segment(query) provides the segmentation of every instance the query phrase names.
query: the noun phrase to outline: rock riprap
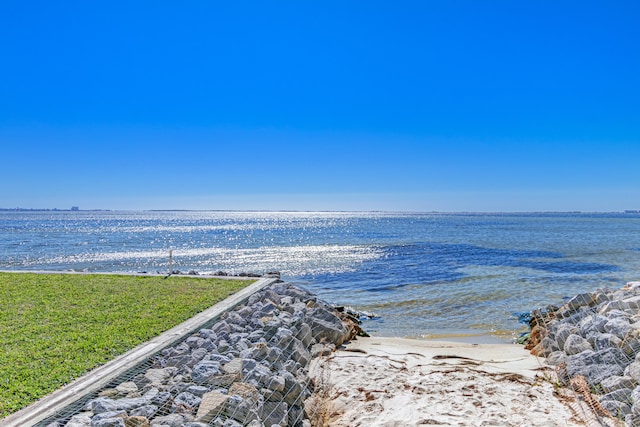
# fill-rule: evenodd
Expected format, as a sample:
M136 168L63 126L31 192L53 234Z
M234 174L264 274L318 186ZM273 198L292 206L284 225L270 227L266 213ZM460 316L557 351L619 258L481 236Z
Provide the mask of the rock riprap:
M247 302L224 314L212 326L202 329L173 346L165 349L154 358L151 365L119 384L101 391L99 396L86 404L81 412L74 415L66 422L53 422L48 426L85 427L166 426L174 427L235 426L310 426L309 414L304 413L304 400L312 393L313 385L308 376L307 367L312 358L329 353L360 331L356 322L310 293L286 283L278 283L251 296Z
M624 419L628 426L640 426L640 282L630 282L619 290L602 289L577 295L560 307L549 306L544 312L533 312L531 336L527 347L534 354L545 357L548 363L556 366L560 380L569 385L586 384L593 395L585 397L597 412L607 411L613 418ZM585 386L580 391L585 394Z

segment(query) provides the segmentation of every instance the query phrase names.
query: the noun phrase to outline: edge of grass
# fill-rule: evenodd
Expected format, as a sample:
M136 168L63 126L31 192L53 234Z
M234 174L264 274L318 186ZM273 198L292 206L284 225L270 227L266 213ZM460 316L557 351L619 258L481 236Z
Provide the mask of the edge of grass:
M230 280L183 276L138 276L111 274L80 275L0 272L0 387L0 419L15 412L123 353L175 326L251 284L256 280Z

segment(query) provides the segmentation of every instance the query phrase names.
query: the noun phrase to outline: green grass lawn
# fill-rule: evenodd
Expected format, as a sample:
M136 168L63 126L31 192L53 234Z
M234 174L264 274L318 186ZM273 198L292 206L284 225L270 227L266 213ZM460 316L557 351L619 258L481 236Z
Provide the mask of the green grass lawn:
M185 276L149 277L114 275L77 275L55 274L0 273L0 419L59 388L98 366L175 326L250 284L252 281L205 279Z

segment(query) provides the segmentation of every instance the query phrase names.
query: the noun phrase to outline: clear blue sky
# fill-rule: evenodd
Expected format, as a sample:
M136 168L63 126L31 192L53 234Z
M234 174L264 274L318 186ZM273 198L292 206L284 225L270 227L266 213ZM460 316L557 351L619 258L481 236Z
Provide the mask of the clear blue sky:
M119 209L243 209L481 211L577 210L604 211L640 208L640 1L409 1L271 2L156 1L142 2L96 1L31 2L6 0L0 4L0 207L68 207Z

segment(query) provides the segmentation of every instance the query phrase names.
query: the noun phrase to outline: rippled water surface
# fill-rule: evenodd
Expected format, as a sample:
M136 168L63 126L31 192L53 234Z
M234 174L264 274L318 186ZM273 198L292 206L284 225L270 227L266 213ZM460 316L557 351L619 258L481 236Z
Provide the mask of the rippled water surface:
M517 323L517 313L559 302L564 298L601 287L619 287L632 280L640 280L640 214L472 214L189 212L0 212L0 269L19 270L76 270L131 272L138 271L168 271L169 250L173 251L174 269L204 273L222 270L230 273L280 271L284 279L307 287L329 301L376 313L381 317L366 322L365 327L376 334L421 337L454 337L458 335L493 335L503 340L515 336L524 327Z

